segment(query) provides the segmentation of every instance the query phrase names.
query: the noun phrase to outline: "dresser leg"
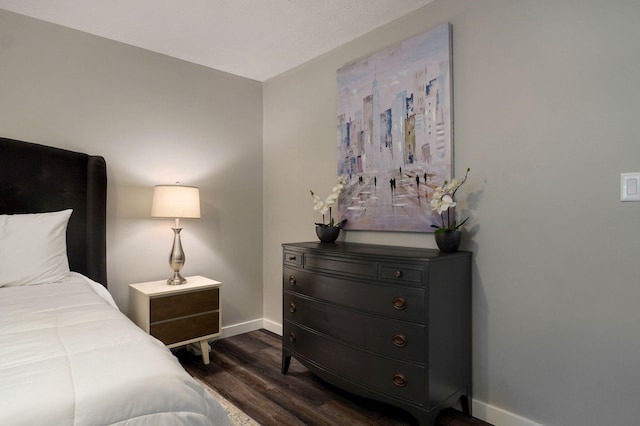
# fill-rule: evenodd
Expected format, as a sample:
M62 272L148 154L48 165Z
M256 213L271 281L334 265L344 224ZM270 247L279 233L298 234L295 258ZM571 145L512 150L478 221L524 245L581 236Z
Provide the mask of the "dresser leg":
M281 370L282 374L287 374L290 364L291 359L291 355L286 355L286 357L283 353L282 359L282 363Z
M464 415L468 417L471 417L471 413L470 409L469 400L467 395L463 395L460 397L461 407Z

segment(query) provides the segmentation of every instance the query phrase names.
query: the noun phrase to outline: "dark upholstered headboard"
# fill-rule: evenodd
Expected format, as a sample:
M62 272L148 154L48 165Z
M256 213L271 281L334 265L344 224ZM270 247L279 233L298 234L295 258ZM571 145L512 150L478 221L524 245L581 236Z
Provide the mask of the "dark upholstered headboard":
M107 287L106 266L106 191L107 187L106 166L104 158L41 145L4 138L0 138L0 214L16 214L49 212L72 208L73 212L70 218L67 231L67 250L70 269L83 274Z

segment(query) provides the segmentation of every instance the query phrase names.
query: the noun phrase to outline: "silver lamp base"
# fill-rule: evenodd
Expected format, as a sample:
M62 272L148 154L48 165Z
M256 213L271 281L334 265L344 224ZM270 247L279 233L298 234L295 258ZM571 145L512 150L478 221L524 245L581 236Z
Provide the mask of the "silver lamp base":
M181 275L178 271L174 271L174 273L173 277L167 280L167 284L170 285L176 285L183 284L187 282L187 280L183 277Z
M178 285L186 283L188 281L183 277L181 276L180 271L183 266L185 262L185 255L181 245L180 232L183 228L172 228L174 232L174 237L173 246L171 252L169 256L169 262L171 267L174 272L172 277L167 280L167 285Z

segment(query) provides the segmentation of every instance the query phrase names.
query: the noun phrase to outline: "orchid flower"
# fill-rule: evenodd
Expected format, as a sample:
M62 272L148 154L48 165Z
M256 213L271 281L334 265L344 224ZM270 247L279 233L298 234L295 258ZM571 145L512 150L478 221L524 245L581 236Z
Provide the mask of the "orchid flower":
M324 201L311 190L310 192L313 199L314 206L314 210L322 212L323 218L322 223L317 225L330 226L334 226L334 220L331 215L332 211L331 210L332 206L336 205L338 201L340 193L344 188L344 178L339 176L336 186L333 187L331 192ZM325 214L329 212L329 225L325 224ZM344 221L336 225L341 227Z
M467 218L458 224L455 219L451 220L451 215L450 210L457 205L454 198L455 194L460 187L466 182L470 168L468 168L463 179L454 178L449 182L445 181L443 185L435 188L430 204L433 210L435 210L441 216L442 226L435 225L431 225L432 227L437 228L436 233L457 230L470 218Z

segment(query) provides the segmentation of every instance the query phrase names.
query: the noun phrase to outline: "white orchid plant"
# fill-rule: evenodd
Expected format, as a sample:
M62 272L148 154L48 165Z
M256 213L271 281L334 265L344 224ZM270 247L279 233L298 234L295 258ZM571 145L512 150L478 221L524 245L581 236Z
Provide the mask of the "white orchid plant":
M339 196L344 187L344 177L339 177L335 186L325 200L323 200L310 189L310 193L313 199L313 206L315 211L319 211L322 215L322 223L314 223L319 226L342 227L346 221L346 219L341 221L336 224L332 215L332 208L338 201ZM328 215L329 220L328 224L324 222L327 215Z
M454 178L449 182L445 181L443 185L436 187L435 191L432 197L431 204L432 210L436 210L441 217L442 225L430 225L433 227L438 229L434 232L437 234L457 230L467 222L469 218L468 217L458 224L455 218L455 212L452 217L451 209L456 206L455 195L458 189L466 182L470 168L468 168L463 179Z

